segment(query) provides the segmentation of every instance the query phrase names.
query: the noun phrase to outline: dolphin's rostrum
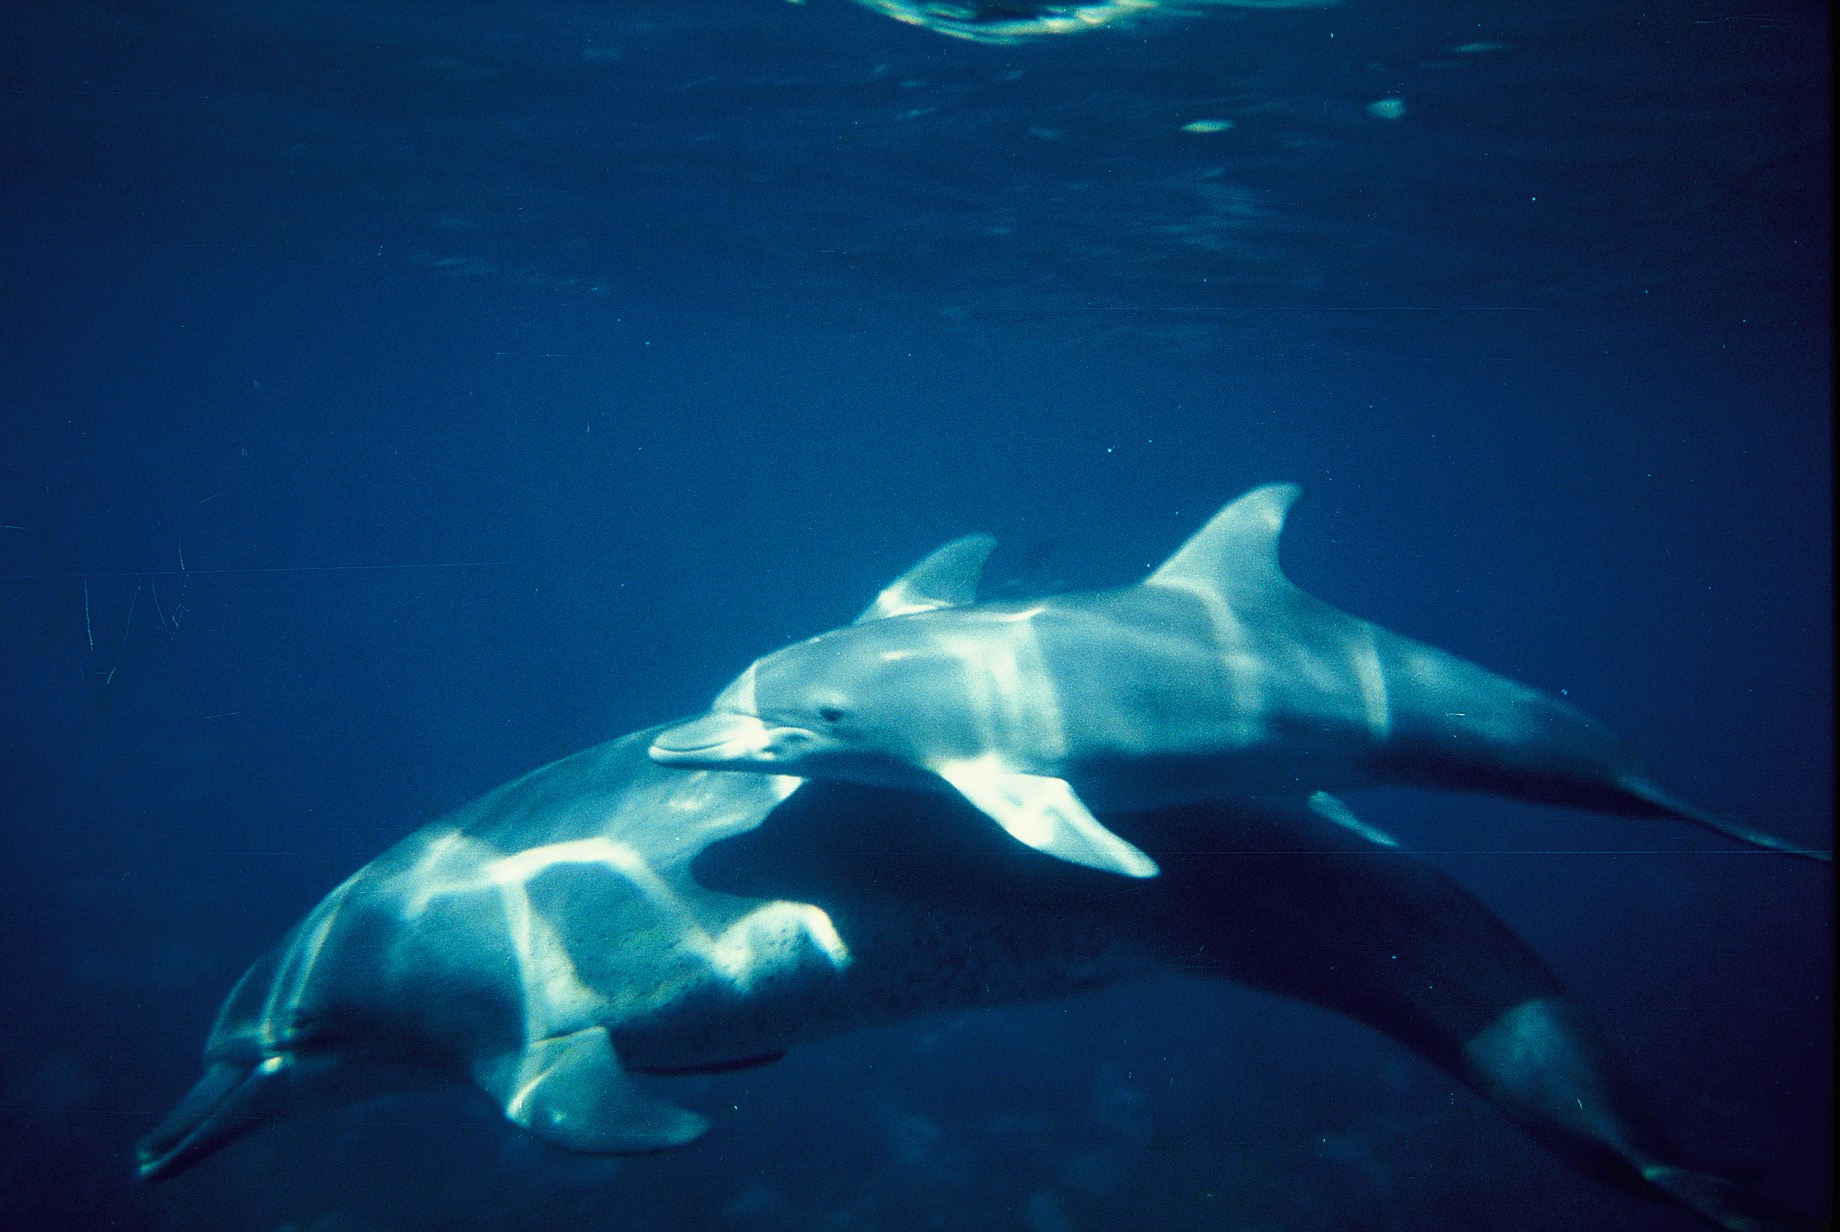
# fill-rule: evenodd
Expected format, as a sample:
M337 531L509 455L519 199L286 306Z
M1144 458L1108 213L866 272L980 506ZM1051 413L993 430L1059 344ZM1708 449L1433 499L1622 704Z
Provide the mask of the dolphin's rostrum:
M716 699L709 714L661 733L650 753L662 765L849 780L870 785L956 791L1024 844L1069 861L1138 878L1156 874L1155 861L1096 821L1092 811L1136 811L1202 801L1292 797L1388 783L1475 790L1623 815L1683 818L1747 844L1820 859L1832 857L1700 810L1663 790L1624 741L1570 703L1343 612L1297 589L1278 567L1278 539L1297 487L1279 484L1258 488L1230 504L1142 583L1117 590L1059 595L1031 602L969 603L991 541L979 536L950 543L894 584L857 622L758 659Z

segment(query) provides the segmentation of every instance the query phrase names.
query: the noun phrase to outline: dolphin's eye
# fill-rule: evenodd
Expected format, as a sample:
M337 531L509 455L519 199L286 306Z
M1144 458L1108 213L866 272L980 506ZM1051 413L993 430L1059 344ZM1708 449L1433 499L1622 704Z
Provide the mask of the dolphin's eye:
M819 708L817 712L819 717L827 723L838 723L844 716L844 711L839 707L827 705Z

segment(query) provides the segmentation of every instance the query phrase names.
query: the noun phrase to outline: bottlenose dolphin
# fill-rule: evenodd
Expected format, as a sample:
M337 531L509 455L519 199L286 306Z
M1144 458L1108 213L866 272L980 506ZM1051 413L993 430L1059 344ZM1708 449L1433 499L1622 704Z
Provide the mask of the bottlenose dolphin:
M803 1041L930 1012L1051 998L1176 971L1230 980L1333 1009L1389 1035L1462 1080L1565 1157L1607 1179L1686 1206L1720 1228L1761 1229L1775 1214L1769 1204L1723 1176L1691 1166L1647 1114L1620 1059L1555 977L1498 918L1438 869L1307 811L1211 803L1110 820L1158 852L1165 875L1123 887L1097 871L1040 859L966 819L967 807L950 797L818 782L781 805L788 784L763 776L668 771L650 762L644 732L558 761L415 833L337 888L236 984L208 1037L204 1077L138 1148L142 1178L170 1177L265 1122L363 1094L354 1079L390 1083L367 1094L469 1076L514 1122L546 1142L581 1152L636 1152L681 1145L705 1132L705 1117L668 1101L656 1073L720 1070L770 1060Z
M1681 817L1745 843L1820 859L1832 858L1698 809L1661 789L1628 744L1580 710L1557 698L1338 610L1293 586L1278 566L1278 538L1298 488L1281 483L1258 488L1230 504L1138 586L1021 602L967 603L993 541L979 535L950 543L888 589L855 623L760 658L718 696L707 716L662 732L650 751L660 764L842 779L872 785L957 791L1017 840L1062 859L1139 878L1156 874L1155 861L1099 824L1090 810L1133 811L1211 799L1292 798L1387 783L1476 790L1623 815Z

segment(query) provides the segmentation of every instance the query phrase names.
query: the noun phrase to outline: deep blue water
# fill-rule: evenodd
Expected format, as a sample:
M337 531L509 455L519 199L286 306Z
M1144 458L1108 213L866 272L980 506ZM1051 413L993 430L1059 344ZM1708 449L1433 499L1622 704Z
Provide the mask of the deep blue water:
M240 971L333 885L412 828L549 759L696 709L754 655L844 621L925 550L972 529L1001 537L995 571L1034 589L1127 584L1241 490L1278 478L1306 486L1283 547L1295 580L1348 610L1570 697L1629 735L1684 795L1806 842L1830 847L1833 786L1829 28L1825 7L1788 0L1551 5L1354 0L1336 9L1226 9L999 47L947 39L837 0L576 4L11 2L0 13L0 848L9 874L0 905L0 1223L9 1228L1374 1228L1689 1228L1690 1221L1574 1173L1441 1072L1363 1027L1240 989L1177 981L1064 1003L927 1020L803 1048L770 1068L679 1083L716 1129L686 1152L614 1161L567 1157L530 1142L460 1088L276 1126L156 1189L131 1180L132 1145L188 1087L215 1008ZM1625 1050L1663 1120L1700 1156L1756 1173L1776 1198L1824 1214L1832 1153L1832 885L1824 868L1746 851L1681 826L1394 790L1352 803L1462 879L1544 955Z

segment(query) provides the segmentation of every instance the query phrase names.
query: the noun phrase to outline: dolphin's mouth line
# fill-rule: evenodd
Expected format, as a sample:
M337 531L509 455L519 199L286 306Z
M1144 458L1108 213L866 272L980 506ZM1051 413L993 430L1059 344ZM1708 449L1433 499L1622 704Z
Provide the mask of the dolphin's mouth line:
M693 743L685 742L670 742L660 739L653 742L650 750L655 754L664 754L674 756L684 756L713 751L722 747L722 742L713 740Z
M665 764L769 764L777 760L774 751L815 738L815 732L801 725L774 721L756 714L725 710L712 712L702 717L668 729L655 736L648 750L653 760Z
M219 1063L212 1066L169 1116L136 1146L136 1173L142 1181L158 1180L181 1171L228 1139L246 1128L247 1102L266 1073L263 1067Z
M667 731L654 740L652 748L658 751L688 754L716 750L734 742L712 731L699 739L688 736L673 739L675 732ZM804 730L789 725L771 724L758 716L737 714L732 717L742 723L757 725L763 734L776 735L782 732Z

